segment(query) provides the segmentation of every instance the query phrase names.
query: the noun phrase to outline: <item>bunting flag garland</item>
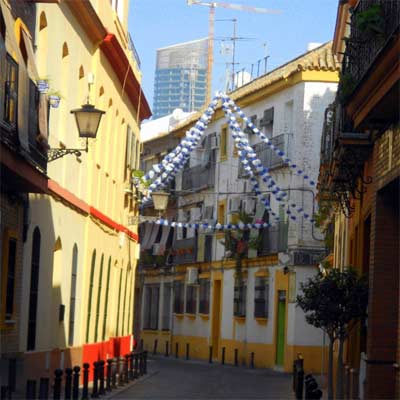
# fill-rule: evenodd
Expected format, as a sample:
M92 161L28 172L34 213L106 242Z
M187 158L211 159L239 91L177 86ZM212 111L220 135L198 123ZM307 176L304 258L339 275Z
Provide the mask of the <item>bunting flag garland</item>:
M235 114L242 119L251 130L278 156L299 176L311 186L316 186L315 181L311 180L307 174L288 158L284 151L276 147L250 120L231 98L225 94L218 92L197 122L186 134L179 144L158 164L153 165L150 171L143 177L143 181L150 182L148 193L143 199L144 203L151 199L151 193L166 187L183 168L188 161L192 152L199 144L220 100L222 104L222 108L228 121L232 136L235 142L235 146L238 150L238 158L249 176L249 180L252 190L266 209L274 218L275 224L280 221L279 216L272 210L270 202L266 195L260 189L260 181L265 184L272 194L277 202L287 204L286 213L291 220L296 221L299 215L314 224L314 219L295 203L289 203L286 192L280 189L274 180L267 167L265 167L250 144L246 134L242 130L236 118ZM260 229L269 227L274 225L264 222L252 224L227 224L187 223L171 221L161 218L154 223L174 227L214 230L237 229Z

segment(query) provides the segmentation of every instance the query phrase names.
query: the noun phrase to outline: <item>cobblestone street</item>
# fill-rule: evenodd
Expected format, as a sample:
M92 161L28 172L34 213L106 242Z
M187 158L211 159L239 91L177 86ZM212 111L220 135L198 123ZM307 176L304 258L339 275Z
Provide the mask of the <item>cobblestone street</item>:
M177 360L171 358L167 359L158 357L149 359L148 366L148 378L131 386L124 391L115 395L112 399L244 399L292 399L293 395L291 391L291 377L287 374L265 369L252 369L214 364L210 365L204 362Z

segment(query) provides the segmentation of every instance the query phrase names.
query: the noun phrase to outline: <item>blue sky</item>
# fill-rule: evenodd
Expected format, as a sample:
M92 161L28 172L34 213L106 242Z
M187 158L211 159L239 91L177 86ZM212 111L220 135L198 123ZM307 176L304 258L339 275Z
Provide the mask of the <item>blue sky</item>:
M250 6L281 10L282 14L262 14L234 11L223 8L216 8L216 20L237 18L237 36L252 38L252 40L236 42L236 60L241 63L235 69L245 68L250 72L251 64L264 57L265 53L269 54L268 71L305 52L307 43L312 42L323 43L332 39L334 30L338 0L224 0L225 3L243 4ZM182 42L206 37L208 33L208 7L196 5L188 6L185 0L130 0L129 30L140 57L144 91L151 108L153 104L153 88L156 54L156 49ZM224 89L227 57L220 54L221 42L216 40L214 47L213 91ZM215 37L232 36L233 22L215 21Z

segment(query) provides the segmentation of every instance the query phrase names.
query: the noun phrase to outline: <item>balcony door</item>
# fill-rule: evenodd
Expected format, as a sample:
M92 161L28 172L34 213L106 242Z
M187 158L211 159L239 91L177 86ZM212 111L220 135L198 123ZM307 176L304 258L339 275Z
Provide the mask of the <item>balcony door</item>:
M218 358L218 351L220 342L221 320L221 291L222 289L221 280L213 280L213 296L212 319L212 338L211 336L212 354L213 358Z

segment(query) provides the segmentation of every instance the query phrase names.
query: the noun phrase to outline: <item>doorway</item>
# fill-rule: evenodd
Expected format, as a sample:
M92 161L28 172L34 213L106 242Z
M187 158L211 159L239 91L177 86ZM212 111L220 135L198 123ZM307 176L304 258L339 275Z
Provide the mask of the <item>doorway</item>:
M212 347L212 354L213 358L218 358L218 352L220 339L221 317L221 280L213 280L213 296L212 319L212 339L211 343Z
M278 293L277 316L276 321L276 357L275 364L278 366L283 366L284 362L285 333L286 308L286 291L282 290L279 290Z

